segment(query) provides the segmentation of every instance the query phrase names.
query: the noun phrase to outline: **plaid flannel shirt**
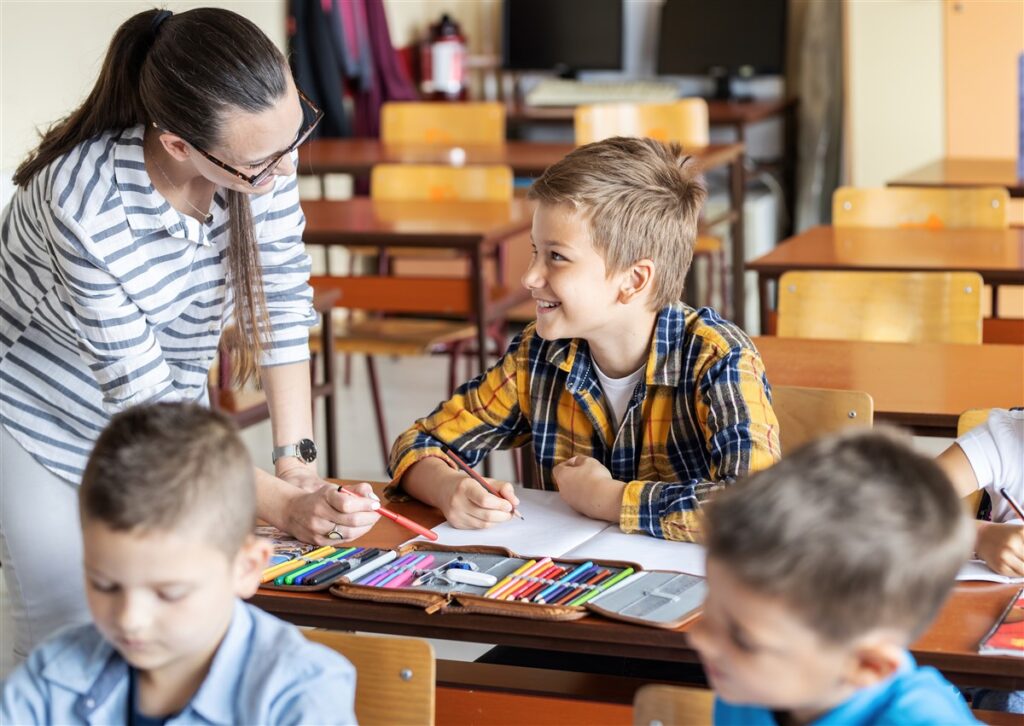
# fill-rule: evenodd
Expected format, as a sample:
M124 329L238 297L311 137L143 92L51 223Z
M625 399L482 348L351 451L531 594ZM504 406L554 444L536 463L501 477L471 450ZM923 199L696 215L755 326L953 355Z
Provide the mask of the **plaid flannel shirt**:
M543 488L557 490L551 469L575 455L593 456L609 469L615 479L626 482L619 523L624 532L643 532L665 539L693 541L699 530L698 513L702 502L733 480L771 465L780 458L779 429L762 360L746 333L708 308L694 309L677 302L659 311L643 381L637 385L617 432L613 430L587 343L582 339L543 340L531 325L515 338L498 364L463 386L399 437L391 450L390 469L396 483L416 461L435 455L453 466L438 446L444 442L473 466L490 451L532 444Z

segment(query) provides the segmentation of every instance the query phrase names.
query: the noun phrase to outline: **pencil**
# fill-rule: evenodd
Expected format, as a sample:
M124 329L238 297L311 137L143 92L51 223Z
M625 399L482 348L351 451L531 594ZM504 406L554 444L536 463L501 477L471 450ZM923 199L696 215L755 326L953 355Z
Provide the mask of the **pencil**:
M575 589L559 597L553 604L562 605L570 602L584 593L588 588L581 585L595 585L599 583L607 577L611 575L611 570L601 569L596 572L592 577Z
M587 593L569 602L568 605L573 606L581 605L589 601L624 579L634 574L634 568L628 567L597 587L591 590Z
M503 498L490 484L464 461L450 448L447 445L441 444L442 451L453 460L460 470L461 470L480 484L490 493L496 497ZM512 511L512 515L524 520L523 515L516 510L513 505Z
M436 533L401 515L385 508L382 506L374 510L381 515L390 519L400 525L432 541L436 541L439 537ZM367 498L340 485L339 484L338 491L349 495L363 498Z
M999 492L1014 511L1019 518L1024 519L1024 511L1021 506L1008 491L1005 487L1000 487Z
M519 567L512 573L508 575L484 593L484 597L491 597L507 585L516 577L532 567L536 564L536 560L529 560Z

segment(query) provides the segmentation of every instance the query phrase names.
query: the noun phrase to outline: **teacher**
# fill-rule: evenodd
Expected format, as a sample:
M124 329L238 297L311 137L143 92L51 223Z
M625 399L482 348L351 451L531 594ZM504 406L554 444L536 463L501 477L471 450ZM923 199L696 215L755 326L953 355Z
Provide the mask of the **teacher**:
M162 9L131 16L115 33L94 88L81 106L48 130L13 177L18 189L0 221L0 555L16 625L15 654L21 657L60 625L86 621L76 491L93 442L114 413L145 401L206 400L208 376L226 324L234 328L233 369L239 381L261 379L270 406L276 476L256 470L258 516L307 542L323 545L360 536L376 522L375 501L340 494L316 475L309 370L308 328L316 323L296 180L296 149L311 133L323 115L294 85L284 56L252 22L228 10L201 8L177 14Z

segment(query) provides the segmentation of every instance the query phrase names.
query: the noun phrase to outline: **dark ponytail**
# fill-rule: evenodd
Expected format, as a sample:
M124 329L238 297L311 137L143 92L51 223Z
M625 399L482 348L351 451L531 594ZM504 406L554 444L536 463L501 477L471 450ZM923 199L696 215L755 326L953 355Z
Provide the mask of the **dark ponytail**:
M215 148L221 139L223 121L230 110L257 113L270 109L287 91L287 62L281 53L256 25L234 12L215 8L199 8L169 16L165 10L148 10L130 18L118 28L110 44L99 78L84 104L44 133L40 144L17 169L13 182L25 188L37 173L80 144L100 134L152 122L203 149ZM233 349L235 381L244 382L258 375L258 364L270 327L248 194L226 189L230 226L227 260L228 280L233 296L239 344Z

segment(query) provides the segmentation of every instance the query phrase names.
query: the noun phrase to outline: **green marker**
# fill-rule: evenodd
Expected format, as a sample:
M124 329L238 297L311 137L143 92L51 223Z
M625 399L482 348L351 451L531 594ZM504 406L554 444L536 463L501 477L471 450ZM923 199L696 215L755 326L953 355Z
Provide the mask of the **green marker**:
M628 567L605 583L583 594L568 604L570 607L584 604L595 597L622 580L634 574L634 568Z
M279 577L274 580L274 585L292 585L295 579L303 574L324 564L325 562L343 557L357 549L355 546L341 550L339 550L329 556L308 564L304 566Z

